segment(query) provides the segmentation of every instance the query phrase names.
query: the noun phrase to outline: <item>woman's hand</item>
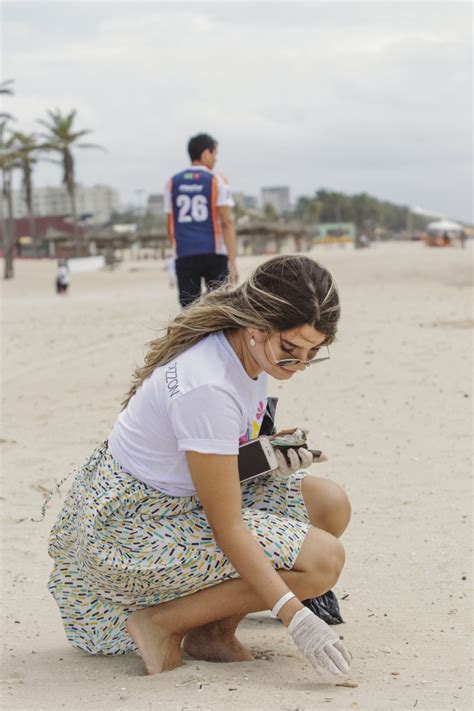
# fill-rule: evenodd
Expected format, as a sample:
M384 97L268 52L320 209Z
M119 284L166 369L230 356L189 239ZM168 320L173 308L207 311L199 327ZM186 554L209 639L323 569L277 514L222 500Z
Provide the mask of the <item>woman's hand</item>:
M329 682L341 682L349 677L351 658L338 636L330 627L307 608L303 608L294 615L288 627L291 636L296 645L320 676Z
M292 448L285 451L285 455L280 449L275 449L275 454L278 464L278 468L273 473L277 476L287 476L299 470L307 468L313 463L314 459L312 454L306 448L301 447L296 450Z
M326 456L315 452L316 456L314 456L312 451L301 445L306 445L306 436L308 431L303 428L294 428L281 431L269 438L274 444L278 467L274 472L278 476L287 476L301 469L307 468L314 462L320 462L328 460Z
M314 457L311 451L303 447L296 449L291 448L286 450L284 454L282 450L275 449L275 454L278 464L278 468L272 472L277 476L287 476L299 470L308 468L312 464L327 461L327 456L322 454L317 457Z

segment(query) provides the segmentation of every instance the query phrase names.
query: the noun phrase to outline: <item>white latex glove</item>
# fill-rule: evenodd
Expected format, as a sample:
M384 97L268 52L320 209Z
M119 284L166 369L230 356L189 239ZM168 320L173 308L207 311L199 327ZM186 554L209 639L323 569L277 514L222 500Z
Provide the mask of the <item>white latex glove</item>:
M348 678L350 671L350 657L342 642L334 631L324 622L305 607L296 613L289 624L288 629L296 645L320 676L329 682L340 682Z
M286 451L290 463L288 463L283 452L276 449L275 454L278 464L278 468L273 472L277 476L286 476L292 473L310 466L313 462L313 455L305 447L301 447L297 450L291 448Z

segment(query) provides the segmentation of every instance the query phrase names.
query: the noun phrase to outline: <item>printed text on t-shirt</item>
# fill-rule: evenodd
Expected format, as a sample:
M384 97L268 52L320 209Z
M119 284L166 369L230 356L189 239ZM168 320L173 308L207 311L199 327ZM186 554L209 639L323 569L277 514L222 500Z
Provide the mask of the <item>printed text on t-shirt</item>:
M179 384L177 374L177 364L175 363L168 367L165 373L165 377L166 383L170 396L171 397L179 393Z

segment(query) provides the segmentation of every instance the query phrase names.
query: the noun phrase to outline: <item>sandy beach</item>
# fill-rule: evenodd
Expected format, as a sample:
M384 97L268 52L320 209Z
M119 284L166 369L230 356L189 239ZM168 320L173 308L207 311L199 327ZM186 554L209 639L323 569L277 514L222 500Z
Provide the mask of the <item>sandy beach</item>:
M354 689L321 684L281 624L265 613L249 616L241 626L240 639L256 652L257 662L219 665L187 659L181 669L146 678L139 656L91 657L68 646L57 608L45 587L52 564L47 554L47 537L62 500L55 495L43 523L35 523L46 493L108 436L135 363L142 363L146 343L178 308L175 290L169 288L162 261L123 262L116 271L75 274L67 297L54 294L55 261L17 261L15 280L2 283L2 359L3 423L1 428L3 536L3 636L2 700L4 709L195 710L200 709L306 711L317 709L376 711L389 710L446 711L471 709L471 564L472 308L472 249L428 249L419 243L389 243L358 251L327 246L315 249L312 254L332 271L339 286L343 310L338 339L329 360L286 383L271 382L270 393L279 397L278 426L306 425L312 445L328 453L329 461L313 468L316 474L337 480L348 490L353 506L353 520L343 539L348 561L336 590L346 623L337 628L353 656ZM251 257L238 261L244 277L259 260Z

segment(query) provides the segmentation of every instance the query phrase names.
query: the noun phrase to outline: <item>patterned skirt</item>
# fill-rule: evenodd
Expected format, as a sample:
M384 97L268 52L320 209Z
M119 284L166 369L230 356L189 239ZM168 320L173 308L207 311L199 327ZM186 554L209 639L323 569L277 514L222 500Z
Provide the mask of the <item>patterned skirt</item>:
M155 605L190 594L238 576L232 565L215 543L201 504L196 496L175 497L164 494L144 484L123 470L112 456L104 442L79 469L50 535L48 552L55 562L48 586L59 607L67 637L72 645L92 654L119 654L134 650L135 646L124 626L130 612L142 607ZM292 569L309 527L307 515L301 491L301 481L306 473L302 470L288 478L262 477L246 483L242 487L243 519L276 569Z

